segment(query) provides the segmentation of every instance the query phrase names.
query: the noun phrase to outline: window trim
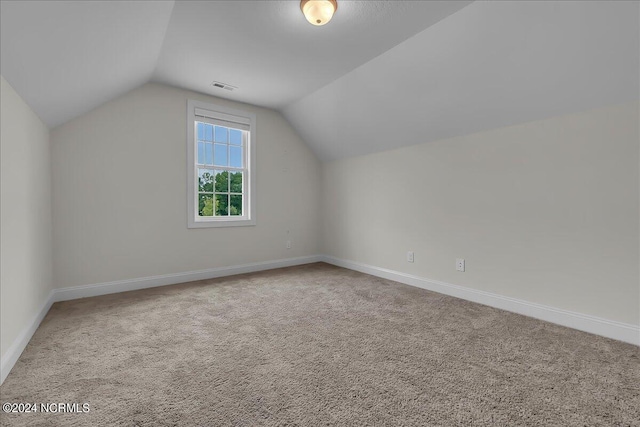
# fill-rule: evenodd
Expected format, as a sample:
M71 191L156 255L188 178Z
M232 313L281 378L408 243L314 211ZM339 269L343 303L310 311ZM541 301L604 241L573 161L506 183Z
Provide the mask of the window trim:
M256 196L255 192L256 174L255 165L256 115L246 111L238 110L215 104L189 99L187 103L187 217L188 221L187 228L209 228L218 227L251 226L256 225ZM243 155L247 162L246 171L249 177L242 177L246 184L247 195L243 194L243 200L247 215L239 218L231 216L225 217L198 217L197 212L198 197L196 193L197 186L196 182L198 177L196 164L197 158L196 150L197 142L195 138L196 109L205 110L213 116L212 118L229 119L229 116L244 119L249 122L249 131L246 151Z

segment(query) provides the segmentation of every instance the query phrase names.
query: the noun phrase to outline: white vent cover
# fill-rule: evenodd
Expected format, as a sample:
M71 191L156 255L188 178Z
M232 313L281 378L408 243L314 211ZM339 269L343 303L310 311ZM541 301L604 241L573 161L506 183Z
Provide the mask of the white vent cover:
M223 89L231 91L232 91L238 88L237 87L224 83L217 81L213 81L210 85L216 88Z

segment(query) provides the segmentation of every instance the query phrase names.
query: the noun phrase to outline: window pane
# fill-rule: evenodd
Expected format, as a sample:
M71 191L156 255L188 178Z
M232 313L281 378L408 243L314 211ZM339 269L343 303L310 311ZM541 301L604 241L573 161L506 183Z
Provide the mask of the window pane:
M204 164L205 160L205 150L204 145L206 145L202 142L198 142L198 161L196 161L200 164Z
M228 128L219 126L215 126L215 142L226 143L228 142L228 138L227 136L228 132Z
M214 158L214 164L217 166L228 166L228 155L227 151L228 147L226 144L213 144L215 145Z
M236 167L241 168L242 166L242 153L243 147L231 146L229 147L230 151L230 166L232 167Z
M199 216L213 216L214 209L213 202L213 195L201 194L199 196Z
M215 203L215 215L218 216L227 216L228 198L228 194L216 194L215 197L216 202Z
M213 192L213 179L214 179L212 171L205 169L198 169L198 192Z
M242 131L235 129L230 129L230 143L234 145L242 145Z
M229 171L221 171L217 170L215 173L215 192L229 192Z
M205 134L204 138L205 140L210 142L213 141L213 125L208 124L204 124L205 129Z
M242 214L242 196L240 195L231 195L230 198L230 215L237 215L241 216Z
M241 172L234 172L236 173L231 173L230 180L231 184L231 188L230 191L233 193L242 193L243 185L243 173Z
M205 143L205 161L204 163L208 165L212 165L213 163L213 144L209 143Z
M204 127L205 127L204 123L198 122L197 123L197 139L200 140L204 140L205 136L205 134Z

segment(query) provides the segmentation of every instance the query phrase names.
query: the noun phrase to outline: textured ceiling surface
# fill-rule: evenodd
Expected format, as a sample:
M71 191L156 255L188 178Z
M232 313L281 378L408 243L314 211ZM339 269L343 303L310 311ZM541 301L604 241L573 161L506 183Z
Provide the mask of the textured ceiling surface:
M471 2L423 1L341 1L337 12L329 24L323 27L313 27L302 16L298 1L176 2L167 32L163 48L153 80L271 108L280 108L327 84L431 25L462 8ZM239 88L231 93L210 86L214 79Z
M358 155L456 136L638 99L640 68L639 2L576 1L572 2L476 2L413 37L319 90L285 108L285 116L323 161Z
M555 2L341 1L334 19L324 27L312 27L301 15L298 1L107 1L1 1L1 73L50 128L66 122L150 80L280 110L322 161L359 155L523 122L638 99L639 47L639 2L593 1ZM232 92L210 86L214 79L238 87Z
M146 82L154 81L266 107L279 108L319 88L467 5L469 1L454 2L440 1L341 1L334 19L325 27L314 27L305 20L296 1L68 1L1 1L1 73L47 125L54 127ZM239 88L233 93L210 85L215 79Z
M4 1L0 2L0 72L5 78L48 126L53 127L90 110L105 102L149 81L155 68L174 2L114 1Z

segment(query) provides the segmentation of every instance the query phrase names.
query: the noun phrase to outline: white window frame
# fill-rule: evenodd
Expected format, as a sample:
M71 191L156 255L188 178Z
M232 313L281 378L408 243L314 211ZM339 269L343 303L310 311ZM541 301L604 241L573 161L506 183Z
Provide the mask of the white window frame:
M230 227L235 226L252 226L256 225L255 166L256 116L252 113L205 102L188 99L187 104L187 158L188 228ZM200 116L204 110L212 120L243 123L249 125L248 140L244 146L243 155L246 166L246 176L243 176L243 216L202 217L198 215L198 190L196 122L201 120L196 120L196 108Z

